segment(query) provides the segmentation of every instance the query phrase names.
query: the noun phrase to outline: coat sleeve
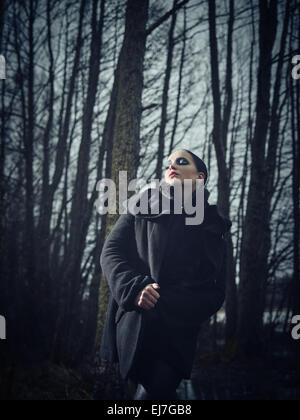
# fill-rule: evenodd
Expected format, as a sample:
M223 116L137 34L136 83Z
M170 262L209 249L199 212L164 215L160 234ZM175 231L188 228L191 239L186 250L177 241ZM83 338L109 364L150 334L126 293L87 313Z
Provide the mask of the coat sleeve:
M141 273L137 271L128 257L128 252L130 241L135 241L134 224L134 216L126 214L127 215L121 215L117 222L108 236L103 247L100 259L100 263L106 280L108 284L113 297L119 306L126 311L138 310L139 308L134 303L137 296L147 285L154 283L150 276Z
M216 276L216 282L208 288L190 288L176 285L173 287L161 291L161 297L158 302L157 309L162 321L166 326L182 328L196 328L200 327L202 323L219 311L225 300L226 272L226 249L224 244L222 264Z

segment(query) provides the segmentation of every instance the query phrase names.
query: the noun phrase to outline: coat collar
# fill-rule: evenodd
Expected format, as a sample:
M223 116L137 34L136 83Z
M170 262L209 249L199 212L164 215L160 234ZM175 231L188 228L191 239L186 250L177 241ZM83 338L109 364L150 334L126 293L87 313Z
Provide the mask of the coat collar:
M137 193L127 201L128 211L137 218L149 219L149 220L161 218L163 216L167 215L174 214L174 191L175 191L173 186L170 187L165 181L162 181L158 187L154 183L146 186ZM140 203L144 200L148 202L148 214L136 212L138 210ZM204 191L204 197L205 207L209 206L208 205L208 200L210 193L206 188ZM162 205L162 200L164 200L170 204L170 211L166 209L164 210L161 209ZM193 206L196 206L196 190L192 194L192 202ZM184 212L184 208L182 208L183 214L187 214Z
M138 219L145 219L151 221L157 221L164 217L171 215L175 217L186 217L184 210L182 215L175 215L173 210L174 206L173 196L174 194L174 188L170 187L166 188L166 184L162 182L158 189L156 185L151 184L147 186L128 200L128 211ZM230 230L232 223L229 219L224 217L220 214L216 205L210 205L208 201L210 193L206 188L204 191L204 220L201 226L206 230L214 233L223 235ZM142 199L148 202L148 214L144 214L136 212ZM161 211L161 204L163 196L170 201L170 211L167 210ZM196 191L194 191L192 195L192 200L194 207L196 204Z

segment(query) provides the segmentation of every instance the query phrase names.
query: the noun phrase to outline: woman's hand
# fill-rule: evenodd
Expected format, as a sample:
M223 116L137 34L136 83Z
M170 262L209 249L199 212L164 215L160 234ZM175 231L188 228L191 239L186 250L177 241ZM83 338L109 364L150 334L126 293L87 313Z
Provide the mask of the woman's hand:
M160 297L159 293L156 290L160 289L160 287L157 283L153 283L153 284L148 285L140 292L135 301L135 305L146 310L150 310L154 308L157 302Z

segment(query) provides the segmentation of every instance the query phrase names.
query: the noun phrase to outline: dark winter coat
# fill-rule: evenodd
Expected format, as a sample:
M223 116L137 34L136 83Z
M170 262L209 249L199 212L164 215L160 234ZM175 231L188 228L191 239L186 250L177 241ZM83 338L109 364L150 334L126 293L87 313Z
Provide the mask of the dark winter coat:
M121 377L127 379L138 353L148 312L136 306L134 302L138 294L149 284L156 282L160 285L160 298L153 313L155 322L164 327L182 360L180 368L183 377L190 378L195 353L197 337L201 324L220 309L225 300L225 280L226 264L224 235L230 228L232 222L220 216L216 206L208 204L206 194L204 222L200 225L186 226L184 222L186 215L169 214L147 215L131 214L121 215L105 242L100 259L105 279L111 291L101 344L100 357L111 362L119 362Z

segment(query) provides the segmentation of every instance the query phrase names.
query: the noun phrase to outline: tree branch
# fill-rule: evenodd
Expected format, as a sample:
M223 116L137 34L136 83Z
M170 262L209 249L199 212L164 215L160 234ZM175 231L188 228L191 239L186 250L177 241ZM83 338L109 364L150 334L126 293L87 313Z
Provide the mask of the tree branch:
M148 36L163 23L167 20L175 13L181 8L189 2L191 0L184 0L181 2L164 15L160 18L146 30L146 36Z

